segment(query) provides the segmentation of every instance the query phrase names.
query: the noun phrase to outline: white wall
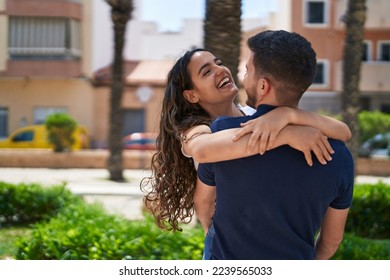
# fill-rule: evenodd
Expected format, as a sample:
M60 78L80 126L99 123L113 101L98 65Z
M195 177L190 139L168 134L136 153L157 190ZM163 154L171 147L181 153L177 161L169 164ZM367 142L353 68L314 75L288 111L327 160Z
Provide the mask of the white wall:
M133 20L130 21L127 26L124 54L125 59L132 60L153 60L174 59L190 48L203 46L203 23L202 19L187 19L183 21L183 26L181 32L159 32L156 22L140 21L141 1L137 0L134 3L135 8L132 15ZM113 35L112 24L110 16L110 6L103 0L93 0L93 32L92 67L94 71L111 63L113 56ZM254 18L243 19L242 26L243 31L253 29L263 25L268 22L268 19Z

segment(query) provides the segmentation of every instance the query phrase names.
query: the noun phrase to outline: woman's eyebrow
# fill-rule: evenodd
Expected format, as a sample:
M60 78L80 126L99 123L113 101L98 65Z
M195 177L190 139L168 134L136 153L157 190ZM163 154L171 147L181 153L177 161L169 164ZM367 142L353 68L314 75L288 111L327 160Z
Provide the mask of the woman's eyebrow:
M205 64L201 66L198 72L198 76L200 74L203 69L211 65L209 64L211 63L205 63Z
M198 76L200 74L203 69L211 65L209 64L211 63L205 63L205 64L201 66L198 72ZM218 62L222 62L222 60L216 57L213 61L216 63Z

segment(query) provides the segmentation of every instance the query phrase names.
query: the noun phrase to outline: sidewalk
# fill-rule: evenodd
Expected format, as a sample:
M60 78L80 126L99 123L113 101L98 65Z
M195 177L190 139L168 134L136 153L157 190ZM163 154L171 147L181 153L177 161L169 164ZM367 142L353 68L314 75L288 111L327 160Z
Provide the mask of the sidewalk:
M66 183L66 187L74 193L83 196L87 202L100 202L106 208L109 213L120 214L129 219L142 219L142 201L144 194L140 189L140 181L151 174L151 170L125 170L123 175L128 182L122 183L115 182L108 180L109 174L106 169L59 169L37 168L0 168L0 181L4 181L12 183L39 183L45 186L51 186Z
M144 194L140 189L140 181L151 174L151 170L129 169L124 170L124 176L128 182L124 183L119 183L108 180L109 174L106 169L59 169L37 168L0 168L0 181L4 181L12 183L39 183L45 186L50 186L65 183L67 188L74 193L83 196L87 202L91 202L96 201L101 202L108 212L116 214L120 214L129 219L142 219L142 201ZM390 185L390 177L358 176L357 183L368 183L373 184L381 180L385 183Z

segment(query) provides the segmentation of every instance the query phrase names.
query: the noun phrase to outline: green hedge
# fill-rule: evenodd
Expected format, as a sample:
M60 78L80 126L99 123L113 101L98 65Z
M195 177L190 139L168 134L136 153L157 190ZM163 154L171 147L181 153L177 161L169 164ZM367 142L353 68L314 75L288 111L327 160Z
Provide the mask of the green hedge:
M203 230L198 226L193 227L185 226L183 232L174 233L163 231L156 226L153 218L147 215L143 221L130 221L121 216L108 214L100 204L87 204L80 199L74 199L71 194L60 187L49 188L43 189L35 185L20 184L21 190L15 190L15 185L5 189L6 184L2 184L0 208L7 209L24 208L23 203L37 205L32 200L40 201L40 207L28 206L30 210L24 210L22 216L17 210L9 217L24 216L39 209L42 214L48 209L57 209L51 212L57 214L49 220L44 220L33 225L32 234L17 241L17 259L75 259L79 260L88 259L105 260L128 259L147 259L180 260L201 259L204 237ZM374 185L358 184L355 187L353 204L347 221L345 237L333 259L390 259L390 216L390 186L380 183ZM18 201L18 207L10 206L11 201ZM8 206L4 207L4 199L8 195ZM19 198L10 199L12 191ZM37 199L37 192L47 199ZM44 203L58 206L45 208ZM48 202L52 200L57 202Z
M68 190L66 190L64 185L53 186L49 188L45 188L38 184L31 183L29 184L13 184L0 181L0 226L4 225L34 223L43 219L46 219L56 214L60 209L73 202L81 199L74 195Z
M369 112L371 111L361 111L358 116L359 127L360 133L359 138L360 144L379 133L390 132L390 115L379 111Z
M137 259L141 260L152 259L174 260L181 259L201 259L204 234L200 226L190 230L188 228L182 232L175 233L163 231L156 226L154 220L147 216L143 221L129 221L120 216L107 214L100 204L89 204L81 203L72 205L58 214L58 216L47 223L40 223L35 225L31 238L25 238L18 241L18 248L17 259L31 259L48 260L52 259L99 260Z
M358 236L363 237L377 239L390 239L390 186L381 182L375 185L365 184L360 184L355 186L352 204L347 221L345 231L348 232L353 233Z
M364 238L356 236L350 233L345 233L344 238L338 249L336 253L331 259L338 260L390 260L390 240L377 240Z

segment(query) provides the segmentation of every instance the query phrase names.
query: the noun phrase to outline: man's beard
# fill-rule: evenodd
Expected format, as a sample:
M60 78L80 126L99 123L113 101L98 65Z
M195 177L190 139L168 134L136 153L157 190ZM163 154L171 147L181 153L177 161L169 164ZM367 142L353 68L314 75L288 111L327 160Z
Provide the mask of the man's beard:
M257 101L256 86L254 86L247 90L246 89L247 97L247 102L246 100L247 105L253 107L251 108L256 108Z

